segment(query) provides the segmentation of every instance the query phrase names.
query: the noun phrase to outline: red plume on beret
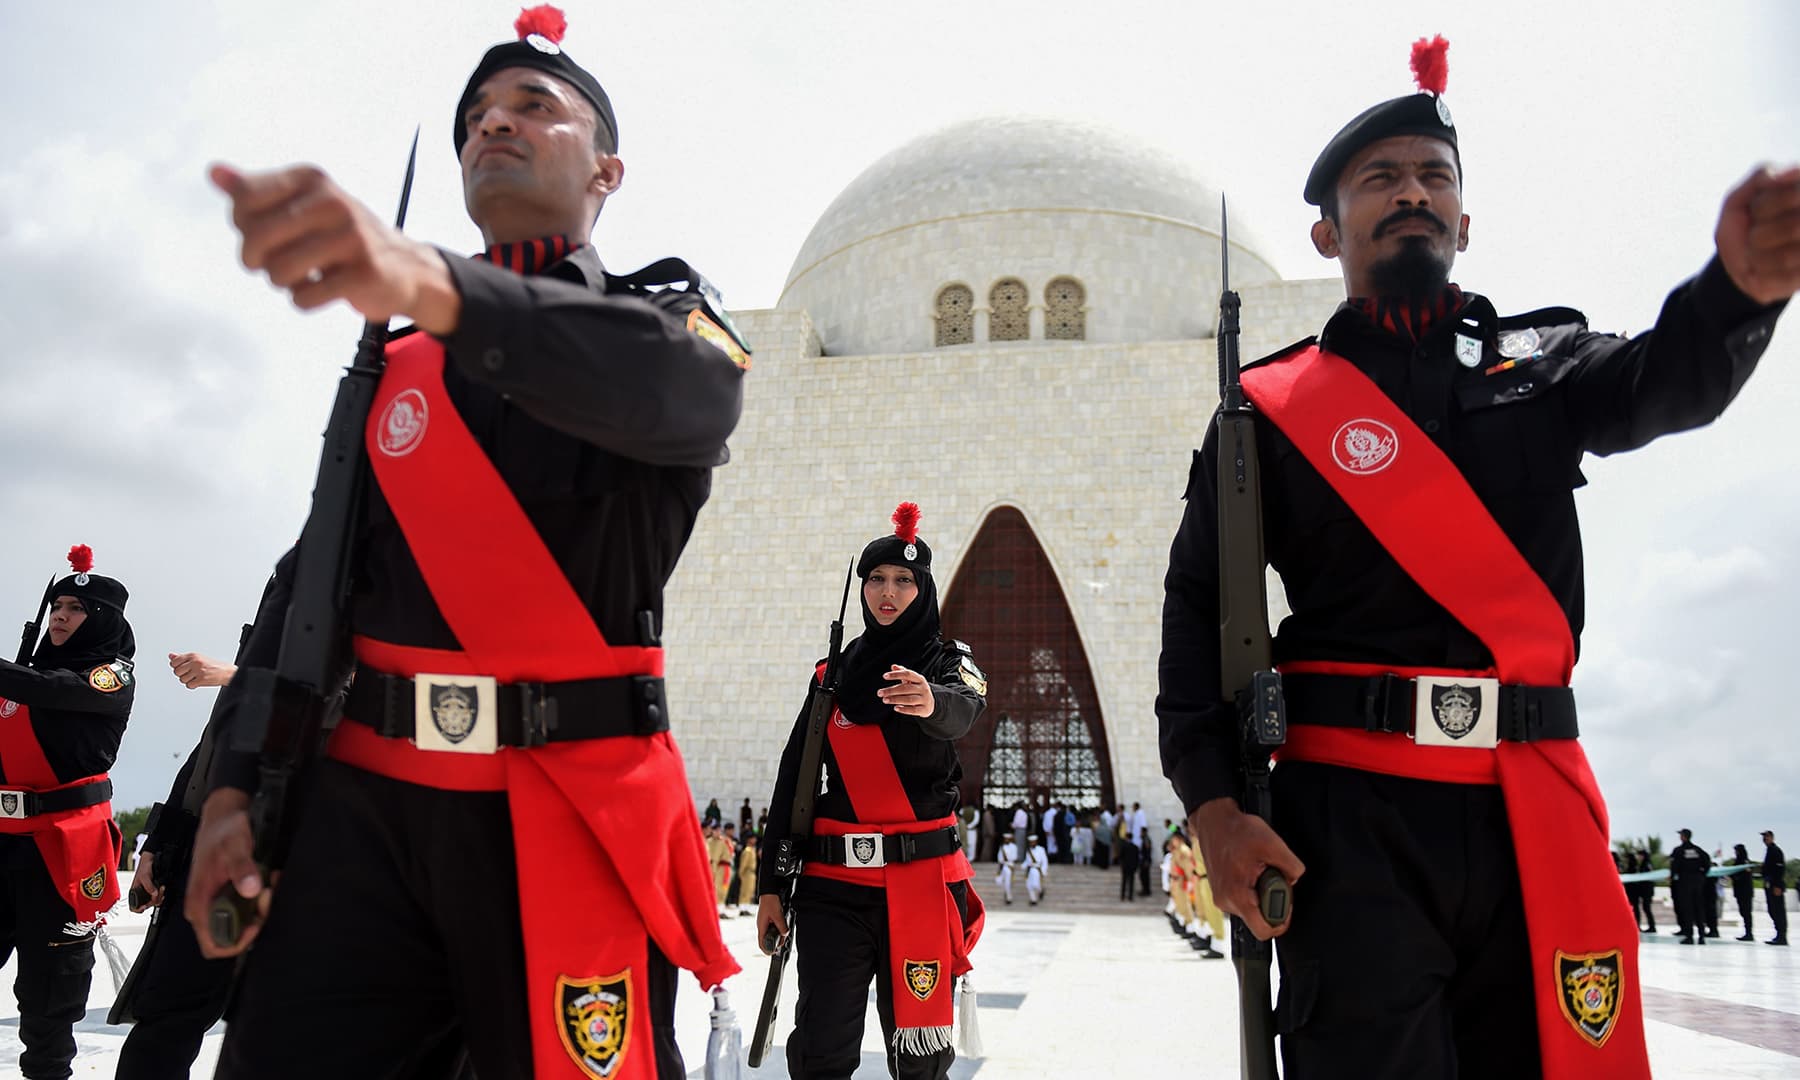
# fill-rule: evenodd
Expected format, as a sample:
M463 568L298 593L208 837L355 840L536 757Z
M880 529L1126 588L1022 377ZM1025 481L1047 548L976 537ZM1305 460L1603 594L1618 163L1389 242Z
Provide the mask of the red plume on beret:
M910 544L917 540L918 524L921 514L919 506L912 502L901 502L891 516L896 529L895 535L904 542Z
M1430 38L1421 38L1413 44L1411 52L1411 65L1416 84L1421 91L1441 96L1446 89L1448 68L1446 55L1449 43L1443 36L1437 35Z
M83 544L78 544L71 547L68 553L67 558L74 572L79 573L86 573L91 570L93 563L93 553L90 546Z
M520 41L535 33L553 43L560 44L568 26L563 11L552 5L544 4L523 10L513 24Z

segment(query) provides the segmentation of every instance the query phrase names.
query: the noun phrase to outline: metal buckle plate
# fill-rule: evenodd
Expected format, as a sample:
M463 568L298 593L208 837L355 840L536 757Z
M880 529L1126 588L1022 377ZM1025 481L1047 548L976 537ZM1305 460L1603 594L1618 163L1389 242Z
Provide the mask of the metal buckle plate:
M1500 684L1498 679L1457 675L1453 676L1419 676L1414 681L1413 738L1418 745L1487 749L1496 748L1499 734Z
M21 820L27 817L25 806L26 800L24 791L19 789L0 789L0 818Z
M847 834L843 837L845 844L845 865L854 868L872 868L884 866L886 862L882 834L878 833L864 833L862 834Z
M421 750L492 755L498 747L497 681L490 676L419 673L415 675L414 742Z

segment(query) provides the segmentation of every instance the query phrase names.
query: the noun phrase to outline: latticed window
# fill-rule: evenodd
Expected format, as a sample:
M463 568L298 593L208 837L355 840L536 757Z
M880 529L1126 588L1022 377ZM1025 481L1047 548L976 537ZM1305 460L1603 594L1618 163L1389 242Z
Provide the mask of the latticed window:
M996 509L979 530L948 592L941 617L945 635L966 641L987 677L987 708L973 730L958 743L965 802L1005 806L1022 799L1035 806L1041 796L1056 804L1090 808L1114 803L1108 746L1093 677L1068 604L1046 556L1022 514L1012 507Z
M1006 278L996 283L990 293L990 341L1010 341L1027 340L1029 336L1029 315L1028 292L1023 282L1015 278Z
M1085 288L1073 278L1060 277L1051 281L1046 288L1045 338L1052 340L1085 340Z
M969 287L961 284L951 284L940 290L935 303L935 346L939 347L969 343L973 342L973 293Z

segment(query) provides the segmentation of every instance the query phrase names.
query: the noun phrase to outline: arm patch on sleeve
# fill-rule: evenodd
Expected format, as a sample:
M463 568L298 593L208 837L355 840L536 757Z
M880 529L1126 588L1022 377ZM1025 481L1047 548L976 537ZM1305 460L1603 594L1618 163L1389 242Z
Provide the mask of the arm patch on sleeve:
M87 681L90 687L101 693L114 693L123 688L130 685L133 679L132 664L124 660L115 660L114 662L94 668L89 672Z
M960 660L959 667L959 674L963 682L984 699L987 695L988 682L985 676L969 655L963 655Z
M696 307L688 313L686 324L688 330L723 351L729 359L741 369L748 370L751 366L751 357L735 337L711 318L702 307Z

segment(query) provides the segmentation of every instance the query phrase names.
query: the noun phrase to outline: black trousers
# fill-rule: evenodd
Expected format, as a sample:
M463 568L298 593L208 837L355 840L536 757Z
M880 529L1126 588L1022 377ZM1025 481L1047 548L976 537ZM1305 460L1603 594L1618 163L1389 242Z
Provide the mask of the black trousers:
M889 1074L899 1080L944 1080L956 1056L951 1047L929 1055L901 1054L892 1046L895 1027L885 890L812 877L800 880L795 896L798 997L794 1029L786 1045L788 1071L793 1080L849 1080L860 1063L869 985L873 979ZM966 883L949 885L963 919L967 919Z
M301 819L268 921L248 957L230 1013L217 1076L221 1080L436 1078L478 1074L481 1080L527 1080L533 1073L523 949L510 815L504 792L458 792L419 787L325 760L311 770ZM675 971L652 944L649 951L648 1007L654 1027L657 1075L665 1080L686 1075L674 1037ZM605 918L605 912L575 906L571 916Z
M1787 936L1787 915L1784 895L1771 886L1765 885L1765 895L1767 908L1774 928L1775 939L1785 941Z
M235 962L231 960L208 960L201 955L192 927L182 915L186 870L181 868L171 876L157 920L157 935L148 957L140 957L141 968L134 985L132 1008L135 1019L121 1052L114 1080L186 1080L208 1030L220 1019L225 1008Z
M1634 912L1638 914L1640 927L1649 932L1655 932L1656 926L1653 910L1654 882L1639 882L1632 885L1630 897Z
M1705 878L1702 887L1702 908L1707 936L1718 936L1717 924L1720 911L1721 899L1717 879Z
M1752 890L1748 888L1734 890L1734 895L1739 913L1743 924L1743 932L1747 937L1753 933L1753 905L1754 895Z
M1138 855L1138 892L1146 898L1152 895L1151 878L1152 867L1160 865L1158 859L1154 857L1146 837L1146 841L1137 847Z
M1110 845L1096 837L1092 858L1093 865L1102 870L1108 869L1110 865Z
M0 965L18 953L18 967L14 987L20 1015L19 1034L24 1048L17 1065L26 1080L61 1080L72 1075L71 1063L77 1051L72 1026L84 1018L94 959L95 932L74 925L75 911L63 900L41 858L35 841L29 835L0 835Z
M1121 875L1120 900L1135 900L1134 887L1138 869L1138 848L1134 844L1122 841L1119 847Z
M1685 938L1692 937L1704 929L1704 906L1707 901L1704 895L1705 879L1696 875L1691 875L1673 881L1671 890L1679 934Z
M1295 890L1292 927L1276 944L1282 979L1275 1017L1287 1080L1332 1077L1533 1078L1541 1075L1522 897L1501 789L1408 779L1313 763L1283 763L1273 773L1274 827L1307 867Z

